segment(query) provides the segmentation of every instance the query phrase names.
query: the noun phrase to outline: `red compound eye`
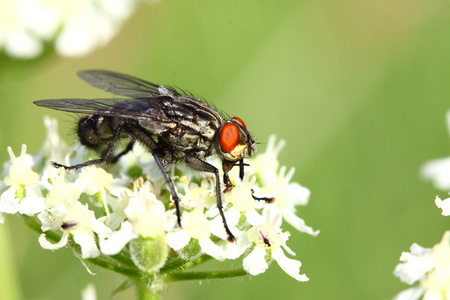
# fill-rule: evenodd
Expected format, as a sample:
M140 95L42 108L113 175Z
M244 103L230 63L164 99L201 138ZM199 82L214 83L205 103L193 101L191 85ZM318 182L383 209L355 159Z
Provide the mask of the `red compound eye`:
M230 123L226 123L222 128L219 135L219 140L220 146L223 152L228 153L232 151L238 144L240 137L239 132L239 128L234 124Z
M233 117L232 119L236 120L237 121L246 129L246 125L244 121L238 117Z

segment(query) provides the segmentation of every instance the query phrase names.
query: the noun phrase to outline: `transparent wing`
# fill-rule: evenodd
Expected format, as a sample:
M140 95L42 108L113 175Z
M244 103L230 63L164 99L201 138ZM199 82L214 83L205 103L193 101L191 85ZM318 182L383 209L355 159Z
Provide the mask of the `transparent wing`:
M56 99L40 100L33 102L38 106L74 113L98 115L139 120L145 120L151 122L160 122L162 126L165 123L172 123L172 121L166 114L163 109L161 104L155 98L149 99L95 99L91 100L74 98L72 99Z
M158 90L159 85L148 82L135 77L115 72L104 70L84 70L77 73L79 77L92 86L105 91L118 95L134 98L143 98L159 96L161 94Z

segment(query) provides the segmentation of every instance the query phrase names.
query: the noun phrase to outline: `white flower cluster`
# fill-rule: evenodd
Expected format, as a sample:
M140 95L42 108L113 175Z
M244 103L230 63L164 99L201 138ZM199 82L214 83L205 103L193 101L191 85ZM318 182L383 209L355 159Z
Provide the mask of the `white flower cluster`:
M275 136L270 138L266 152L246 161L250 165L242 181L239 179L238 170L231 170L230 177L235 186L230 192L224 194L224 204L225 216L229 227L237 241L229 244L216 203L214 177L200 173L190 173L180 165L169 169L179 194L182 209L181 228L177 225L176 213L164 180L151 155L140 146L136 146L107 170L94 165L75 171L67 171L49 166L49 158L71 165L83 162L89 158L80 147L68 148L58 136L56 121L45 118L48 135L43 147L36 156L27 155L25 144L18 157L8 148L11 160L5 164L5 178L0 183L0 222L4 221L2 213L37 216L41 222L42 235L38 238L42 247L54 250L65 246L70 240L80 246L82 259L97 257L101 255L115 255L127 248L139 270L146 272L158 272L173 253L186 260L194 259L200 255L206 254L220 261L244 256L243 267L249 274L256 275L265 271L274 259L284 271L298 281L305 281L309 278L300 272L301 263L286 256L285 252L291 255L296 255L286 244L290 234L281 228L283 219L298 230L316 236L319 232L305 225L304 221L295 214L297 205L306 205L310 194L309 190L294 182L290 182L294 173L294 168L287 171L286 167L279 167L277 156L284 145L283 141L276 143ZM158 247L158 259L149 262L135 256L143 245L137 241L150 242ZM274 202L254 201L252 192L262 196L275 198ZM48 231L60 233L60 241L53 241L48 239Z
M401 263L395 267L394 275L400 278L401 281L410 285L419 282L419 285L405 290L395 296L393 300L416 300L421 298L427 300L445 300L450 299L450 231L446 231L440 243L431 248L424 248L415 243L410 248L410 252L403 252L400 258ZM425 178L431 180L436 187L449 192L450 190L450 158L443 158L430 161L422 168L422 173ZM443 216L450 216L450 198L442 200L436 195L435 202L436 206L441 209ZM446 116L448 130L450 133L450 110Z
M118 32L123 21L130 17L138 0L66 0L62 1L56 0L2 0L0 7L0 50L3 49L8 56L19 58L33 58L38 56L42 53L44 48L43 43L52 42L57 53L62 56L82 56L96 48L105 44Z
M411 285L419 280L419 286L413 287L405 290L396 295L394 300L414 300L419 299L423 296L424 300L445 300L450 299L450 231L447 231L439 244L435 245L432 249L424 248L415 243L410 248L410 252L403 252L400 258L401 263L395 268L394 275L400 278L401 281Z

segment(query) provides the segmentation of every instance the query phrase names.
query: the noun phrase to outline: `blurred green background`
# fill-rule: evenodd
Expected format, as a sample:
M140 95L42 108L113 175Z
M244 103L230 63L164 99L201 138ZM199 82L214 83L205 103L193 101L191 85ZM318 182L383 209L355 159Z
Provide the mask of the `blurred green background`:
M42 118L46 113L60 120L60 133L69 143L73 141L73 116L40 108L32 104L33 99L106 96L76 77L77 69L104 68L134 75L154 82L181 87L213 103L222 110L242 118L261 145L259 149L263 152L269 135L273 133L288 142L280 157L281 164L297 168L294 179L312 190L311 203L297 212L311 226L322 231L315 239L285 226L292 234L289 245L303 264L301 271L311 277L309 282L299 283L284 273L275 263L263 275L235 279L179 283L169 287L165 299L312 299L388 299L407 286L392 275L402 251L408 251L413 241L427 248L439 242L449 224L434 204L436 194L446 199L446 193L435 189L419 177L420 167L429 160L450 155L450 143L445 124L445 113L450 107L450 2L442 0L313 1L161 1L155 4L142 4L112 42L88 56L79 59L51 56L36 62L3 61L0 67L0 161L8 160L7 145L19 154L21 143L27 143L30 154L38 150L45 136ZM19 299L80 299L82 290L90 281L95 283L99 299L108 299L110 294L122 281L121 276L93 267L96 276L89 275L79 261L66 248L53 252L41 249L34 234L17 216L7 216L5 224L0 226L1 269L2 291L18 283ZM113 299L131 299L134 291L117 294ZM211 268L224 268L216 262Z

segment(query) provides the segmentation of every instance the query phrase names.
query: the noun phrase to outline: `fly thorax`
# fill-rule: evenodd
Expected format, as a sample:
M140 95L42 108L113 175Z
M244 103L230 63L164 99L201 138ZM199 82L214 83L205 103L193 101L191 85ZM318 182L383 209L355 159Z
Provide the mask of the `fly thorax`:
M138 121L140 126L151 132L155 134L158 134L163 132L167 130L167 126L164 126L151 120L150 121L147 119L142 119Z
M200 130L199 131L202 136L209 140L213 140L215 133L216 135L216 130L210 126L209 127L209 122L205 121L203 121L207 124L203 126L202 125L200 126ZM200 122L198 123L202 124Z

